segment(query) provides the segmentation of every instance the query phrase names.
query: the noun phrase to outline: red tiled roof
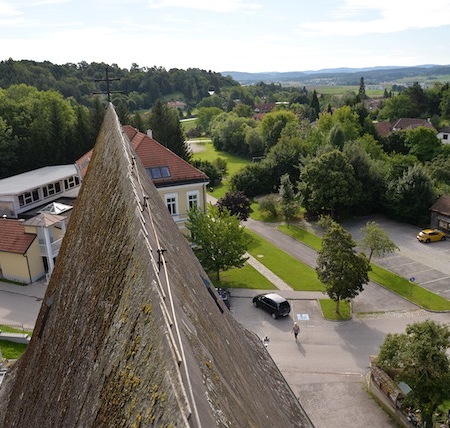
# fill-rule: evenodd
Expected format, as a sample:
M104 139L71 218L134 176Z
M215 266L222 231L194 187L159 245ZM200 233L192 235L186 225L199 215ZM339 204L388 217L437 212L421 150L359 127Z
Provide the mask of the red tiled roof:
M168 166L170 173L170 177L157 179L152 179L156 186L166 183L183 182L183 181L192 182L203 182L207 181L207 176L202 172L147 135L128 125L123 126L124 134L126 134L142 163L145 168L160 167Z
M22 222L20 220L0 218L0 251L21 254L25 254L37 235L30 233L26 233Z
M429 121L425 119L411 118L399 118L395 123L391 123L386 121L379 122L374 124L376 130L379 136L383 137L387 135L392 131L407 130L416 128L420 126L435 130L433 126Z
M422 126L435 130L433 126L429 121L425 119L411 118L401 118L392 126L392 130L402 130L413 129L417 127Z
M375 129L379 136L381 137L385 136L391 132L391 123L386 121L384 121L380 122L374 123Z
M146 134L141 132L129 125L126 125L121 128L130 141L144 167L144 168L161 167L168 167L170 172L170 177L157 179L152 179L156 187L181 182L204 182L208 181L207 175L187 162ZM80 170L82 178L86 174L89 162L92 155L92 149L75 162Z
M260 113L266 113L271 111L276 105L275 101L271 103L267 103L259 104L255 106L255 112Z

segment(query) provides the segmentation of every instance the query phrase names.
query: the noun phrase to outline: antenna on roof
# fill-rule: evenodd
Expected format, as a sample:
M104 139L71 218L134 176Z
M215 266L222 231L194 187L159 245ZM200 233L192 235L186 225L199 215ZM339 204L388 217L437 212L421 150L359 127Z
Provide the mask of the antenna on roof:
M105 67L106 77L102 79L94 79L95 82L106 82L107 91L93 92L93 94L107 94L108 98L108 102L110 102L110 94L113 93L123 93L123 91L111 91L110 88L110 82L120 80L120 78L109 78L108 67Z

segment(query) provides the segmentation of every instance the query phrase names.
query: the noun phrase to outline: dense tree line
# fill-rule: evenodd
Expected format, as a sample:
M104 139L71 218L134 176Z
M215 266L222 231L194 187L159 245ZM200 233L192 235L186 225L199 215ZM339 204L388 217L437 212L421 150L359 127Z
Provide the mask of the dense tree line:
M105 107L98 98L93 98L88 108L70 99L66 99L59 93L53 90L41 91L34 87L23 84L9 86L6 90L0 89L0 160L0 178L45 166L71 163L87 151L92 148L104 117Z
M219 92L221 87L239 87L239 84L229 77L223 76L219 73L197 69L173 69L167 70L162 67L141 67L133 63L129 70L119 67L115 64L93 63L81 62L76 64L72 63L57 65L49 62L21 61L10 60L0 61L0 87L5 89L12 85L25 84L43 91L52 89L60 93L66 98L71 97L81 104L88 106L93 93L106 91L106 82L102 81L106 76L106 68L110 78L119 79L110 82L110 89L113 93L113 98L116 102L121 100L126 103L130 111L150 108L156 100L176 94L192 106L208 95L208 89L212 88Z
M434 113L432 121L438 126L448 125L450 118L448 103L450 92L448 84L437 84L426 90L417 84L387 99L376 112L370 112L361 98L365 96L364 83L362 79L359 94L344 96L345 104L334 103L333 108L323 102L317 120L310 124L313 95L306 93L305 105L292 104L276 107L260 121L239 116L234 108L228 113L213 107L200 108L201 126L211 136L214 146L218 149L245 156L252 156L255 161L230 178L232 189L242 191L249 197L253 197L278 192L283 175L287 174L294 186L303 207L310 214L329 214L336 218L348 215L381 212L401 220L421 225L427 224L429 218L428 209L440 194L450 193L450 177L447 171L450 164L450 147L437 138L435 130L423 127L392 132L383 139L376 133L373 120L379 118L394 121L400 117L428 117ZM402 110L406 104L411 107L408 111ZM398 98L402 109L397 109Z
M359 91L346 93L340 96L324 96L303 87L283 87L279 84L261 82L248 86L241 86L231 79L209 71L194 69L187 70L139 67L136 63L129 70L100 63L55 65L48 62L16 61L0 61L0 123L0 177L52 164L72 162L93 146L104 114L104 96L92 96L93 92L105 90L103 79L107 67L110 77L121 78L111 83L112 96L121 124L130 124L144 132L151 127L157 140L187 160L191 157L178 121L180 112L166 105L167 99L182 99L198 112L196 134L209 134L216 149L251 158L255 161L231 178L232 190L244 192L249 197L279 192L282 176L287 176L304 208L311 214L330 214L336 217L373 212L384 212L402 220L418 223L426 222L429 207L439 194L450 193L450 145L442 145L434 130L424 128L393 132L381 139L375 131L374 120L394 121L401 117L429 118L435 127L448 126L450 119L450 87L448 83L436 83L427 90L417 83L396 94L389 94L378 108L369 108L366 102L365 81L361 77ZM277 102L277 106L261 118L255 118L255 107ZM205 165L218 183L222 174L215 165Z

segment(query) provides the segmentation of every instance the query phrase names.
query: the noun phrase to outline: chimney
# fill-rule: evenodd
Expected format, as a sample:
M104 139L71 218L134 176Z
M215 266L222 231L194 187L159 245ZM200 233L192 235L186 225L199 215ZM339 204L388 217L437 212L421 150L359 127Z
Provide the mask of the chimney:
M147 136L151 138L154 138L152 136L153 134L151 129L148 129L147 132Z

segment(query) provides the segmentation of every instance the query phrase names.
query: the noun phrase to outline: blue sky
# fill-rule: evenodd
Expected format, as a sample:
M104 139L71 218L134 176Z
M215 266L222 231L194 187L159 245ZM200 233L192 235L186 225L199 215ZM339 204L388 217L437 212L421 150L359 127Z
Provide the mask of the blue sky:
M215 71L245 71L249 72L318 70L323 68L380 66L387 65L408 66L424 64L450 64L450 0L377 0L371 2L364 0L106 0L0 0L0 60L15 59L47 60L57 64L87 62L103 62L129 68L134 62L140 66L188 69L192 67Z

